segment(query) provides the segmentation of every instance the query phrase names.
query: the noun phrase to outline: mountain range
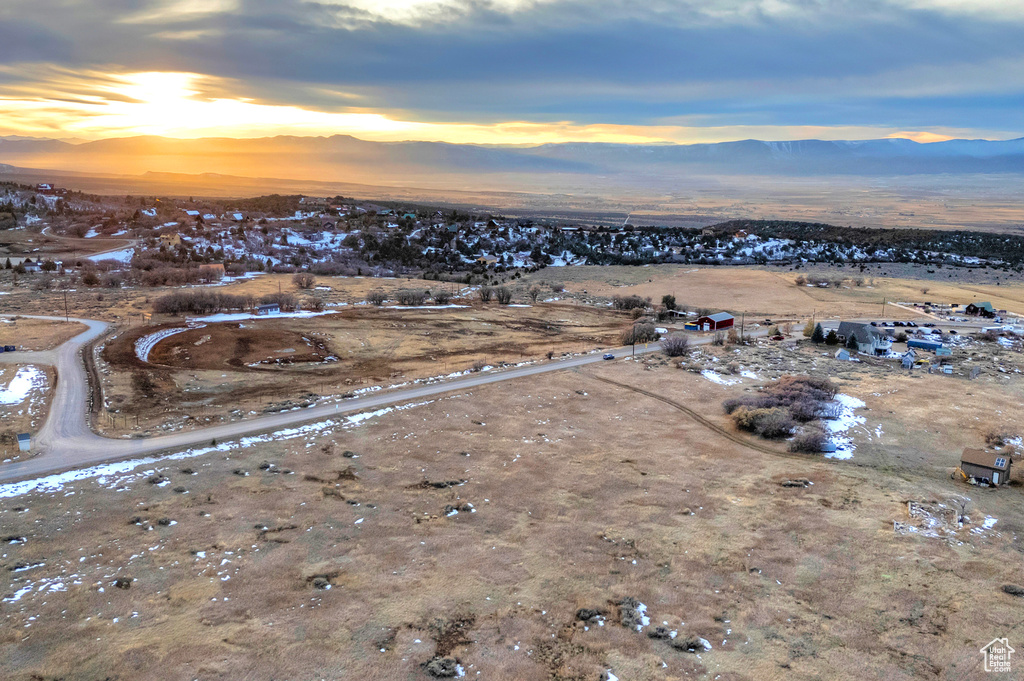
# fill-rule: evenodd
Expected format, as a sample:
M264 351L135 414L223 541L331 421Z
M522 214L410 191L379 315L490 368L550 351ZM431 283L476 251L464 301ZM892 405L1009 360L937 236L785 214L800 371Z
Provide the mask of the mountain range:
M705 144L673 145L643 145L596 143L564 143L522 147L509 147L429 142L373 142L341 134L328 137L281 136L255 139L213 138L183 140L152 136L108 139L78 143L48 139L0 139L0 162L21 167L121 175L155 172L199 174L216 173L248 177L273 177L303 180L400 184L445 179L469 184L495 174L520 177L560 175L618 177L717 175L807 176L816 175L889 176L931 174L1024 173L1024 138L1001 141L957 139L923 144L907 139L884 139L860 141L807 140L782 142L751 140Z

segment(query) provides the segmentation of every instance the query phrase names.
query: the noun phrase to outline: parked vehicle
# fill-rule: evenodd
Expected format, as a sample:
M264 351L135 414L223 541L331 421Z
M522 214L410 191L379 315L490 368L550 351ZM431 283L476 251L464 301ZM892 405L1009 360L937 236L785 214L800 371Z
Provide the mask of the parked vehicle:
M3 349L4 349L5 352L12 352L16 351L16 346L12 345L5 345Z
M603 355L603 359L606 360L611 360L615 359L615 355L611 353L607 353Z

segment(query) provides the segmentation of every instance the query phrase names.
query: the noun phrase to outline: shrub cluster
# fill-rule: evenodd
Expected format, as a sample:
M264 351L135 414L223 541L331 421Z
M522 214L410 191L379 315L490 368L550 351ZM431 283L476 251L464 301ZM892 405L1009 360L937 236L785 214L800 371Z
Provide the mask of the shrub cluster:
M650 323L637 323L623 332L620 338L621 345L629 345L635 343L644 343L657 341L660 335L656 330L654 325Z
M419 289L404 289L396 292L396 298L399 304L405 306L419 306L423 305L426 299L426 292Z
M612 305L614 309L619 310L643 309L649 306L649 300L636 295L631 295L627 296L614 296L612 299Z
M821 417L828 404L834 399L837 391L835 384L827 378L807 376L783 376L777 382L765 387L756 394L727 400L722 404L727 414L732 414L741 407L752 409L761 409L784 408L795 422L809 422Z
M163 314L204 313L211 313L223 310L244 310L252 306L252 301L251 297L233 295L204 290L175 292L168 294L154 300L153 305L154 312Z
M762 408L752 408L745 406L739 406L732 413L736 426L742 430L755 433L762 437L769 439L779 439L787 437L792 431L796 424L786 408L782 407Z
M677 357L686 355L690 347L690 340L688 336L679 334L669 336L662 341L662 350L668 357Z

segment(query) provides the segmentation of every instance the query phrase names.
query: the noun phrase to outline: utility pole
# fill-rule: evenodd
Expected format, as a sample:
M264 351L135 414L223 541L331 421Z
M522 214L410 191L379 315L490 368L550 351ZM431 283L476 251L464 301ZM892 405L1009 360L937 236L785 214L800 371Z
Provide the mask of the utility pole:
M741 314L741 325L740 342L742 343L745 338L745 310Z
M881 314L883 318L885 315L885 310L886 300L887 299L883 298Z
M67 291L65 288L64 293L64 304L65 310L66 322L69 322L68 304L67 297Z

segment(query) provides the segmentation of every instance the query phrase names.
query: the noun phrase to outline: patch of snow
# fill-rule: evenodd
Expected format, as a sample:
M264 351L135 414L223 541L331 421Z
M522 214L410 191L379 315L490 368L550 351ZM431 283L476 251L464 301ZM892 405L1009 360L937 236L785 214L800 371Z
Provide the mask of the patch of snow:
M135 250L134 246L116 251L89 256L90 260L94 261L115 260L125 264L129 263L134 255Z
M19 404L25 401L33 389L41 388L45 383L45 373L34 366L28 366L19 369L11 381L5 389L0 389L0 405L10 405Z
M190 330L187 328L172 328L162 330L137 339L135 343L135 353L138 359L143 362L148 362L148 356L153 348L161 341L172 336Z
M726 386L735 384L741 382L739 379L733 379L727 378L716 372L711 370L704 370L700 373L703 377L712 382L717 384Z
M836 451L825 454L826 458L847 459L852 458L855 447L851 436L845 434L855 426L862 426L866 421L865 417L855 415L855 410L866 406L865 402L857 398L843 394L837 394L834 401L840 406L838 417L824 421L826 429L830 434L832 442L836 445Z
M320 316L332 314L336 314L336 311L325 311L321 312L301 311L283 312L275 314L265 315L258 315L247 313L225 313L210 315L205 317L189 318L188 322L222 322L285 318L304 318Z

